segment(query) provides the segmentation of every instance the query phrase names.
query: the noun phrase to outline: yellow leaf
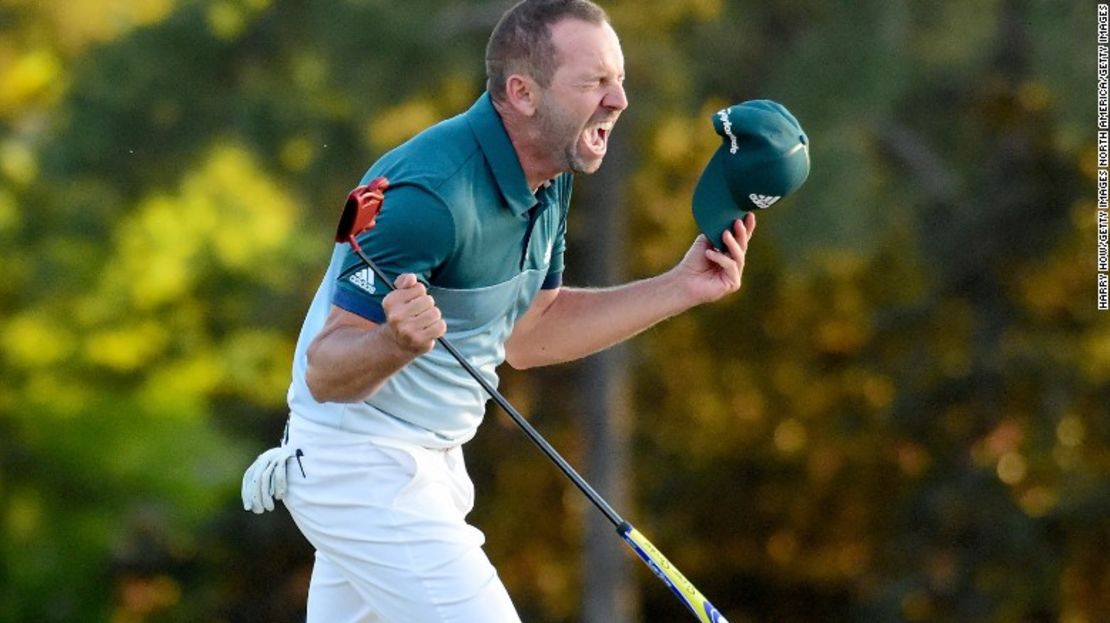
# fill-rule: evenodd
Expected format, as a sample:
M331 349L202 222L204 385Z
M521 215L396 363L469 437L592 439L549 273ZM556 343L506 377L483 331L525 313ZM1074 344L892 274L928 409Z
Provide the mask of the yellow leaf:
M164 417L186 420L202 417L206 414L205 398L217 385L224 374L224 365L220 358L213 353L206 352L162 366L149 374L140 393L140 401L147 412Z
M0 144L0 173L19 185L25 185L29 183L37 176L38 168L34 155L28 146L21 142L13 140L9 140Z
M366 139L368 144L378 150L383 151L398 145L439 120L439 115L430 102L422 99L415 99L382 111L366 126Z
M41 2L41 9L52 23L52 34L63 49L72 54L76 54L91 43L111 41L126 34L135 28L159 23L172 13L176 4L176 0L83 0L79 2Z
M8 358L15 365L28 368L45 367L56 363L67 357L73 351L74 341L72 334L59 324L54 322L41 312L29 311L16 316L9 320L2 333L2 347Z
M59 83L62 72L62 64L56 55L49 49L37 49L28 52L17 58L0 76L0 113L10 112L24 107L38 99L53 96L58 91L54 88Z
M85 343L85 356L91 361L122 372L135 370L146 364L164 349L169 337L162 325L150 321L133 326L97 331L88 336Z

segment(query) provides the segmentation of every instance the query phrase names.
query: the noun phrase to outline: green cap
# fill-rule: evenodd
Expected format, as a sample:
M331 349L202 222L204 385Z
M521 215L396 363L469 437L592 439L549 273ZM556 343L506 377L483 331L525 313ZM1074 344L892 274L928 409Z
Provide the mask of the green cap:
M808 139L796 118L782 105L769 100L752 100L723 109L714 114L712 119L716 132L723 138L723 144L710 159L699 180L693 194L693 213L699 228L717 249L723 249L722 236L724 231L730 229L735 220L743 217L747 212L767 208L799 188L808 176L810 165Z

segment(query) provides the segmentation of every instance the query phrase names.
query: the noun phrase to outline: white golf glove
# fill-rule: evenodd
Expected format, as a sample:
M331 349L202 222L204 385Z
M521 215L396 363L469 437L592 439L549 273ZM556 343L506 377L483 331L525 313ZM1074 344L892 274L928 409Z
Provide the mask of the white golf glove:
M275 500L283 499L287 490L287 462L296 456L299 460L300 451L289 446L283 446L270 449L262 453L245 472L242 485L242 498L244 509L258 514L275 509Z

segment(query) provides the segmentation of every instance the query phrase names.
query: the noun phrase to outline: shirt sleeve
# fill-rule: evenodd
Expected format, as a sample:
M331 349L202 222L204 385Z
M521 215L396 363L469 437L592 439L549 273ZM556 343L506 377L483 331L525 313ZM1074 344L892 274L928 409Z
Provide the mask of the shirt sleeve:
M541 286L542 289L556 289L561 287L563 273L565 269L564 258L566 247L566 230L571 192L573 185L573 177L569 174L564 174L558 182L560 186L559 199L559 209L561 213L559 225L556 236L553 242L551 257L547 274Z
M413 273L427 282L430 276L452 253L455 240L454 223L449 210L440 197L421 187L404 183L390 186L385 192L383 204L375 228L358 236L357 240L363 251L391 281L403 273ZM344 261L332 302L336 306L378 323L386 321L381 301L392 290L381 282L353 250L349 250Z

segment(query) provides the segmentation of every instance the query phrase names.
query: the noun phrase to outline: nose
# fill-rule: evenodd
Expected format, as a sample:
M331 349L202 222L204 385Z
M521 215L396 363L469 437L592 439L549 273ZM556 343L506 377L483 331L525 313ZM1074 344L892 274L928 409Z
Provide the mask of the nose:
M625 110L628 106L628 100L622 84L616 83L608 92L602 102L605 107L619 112Z

